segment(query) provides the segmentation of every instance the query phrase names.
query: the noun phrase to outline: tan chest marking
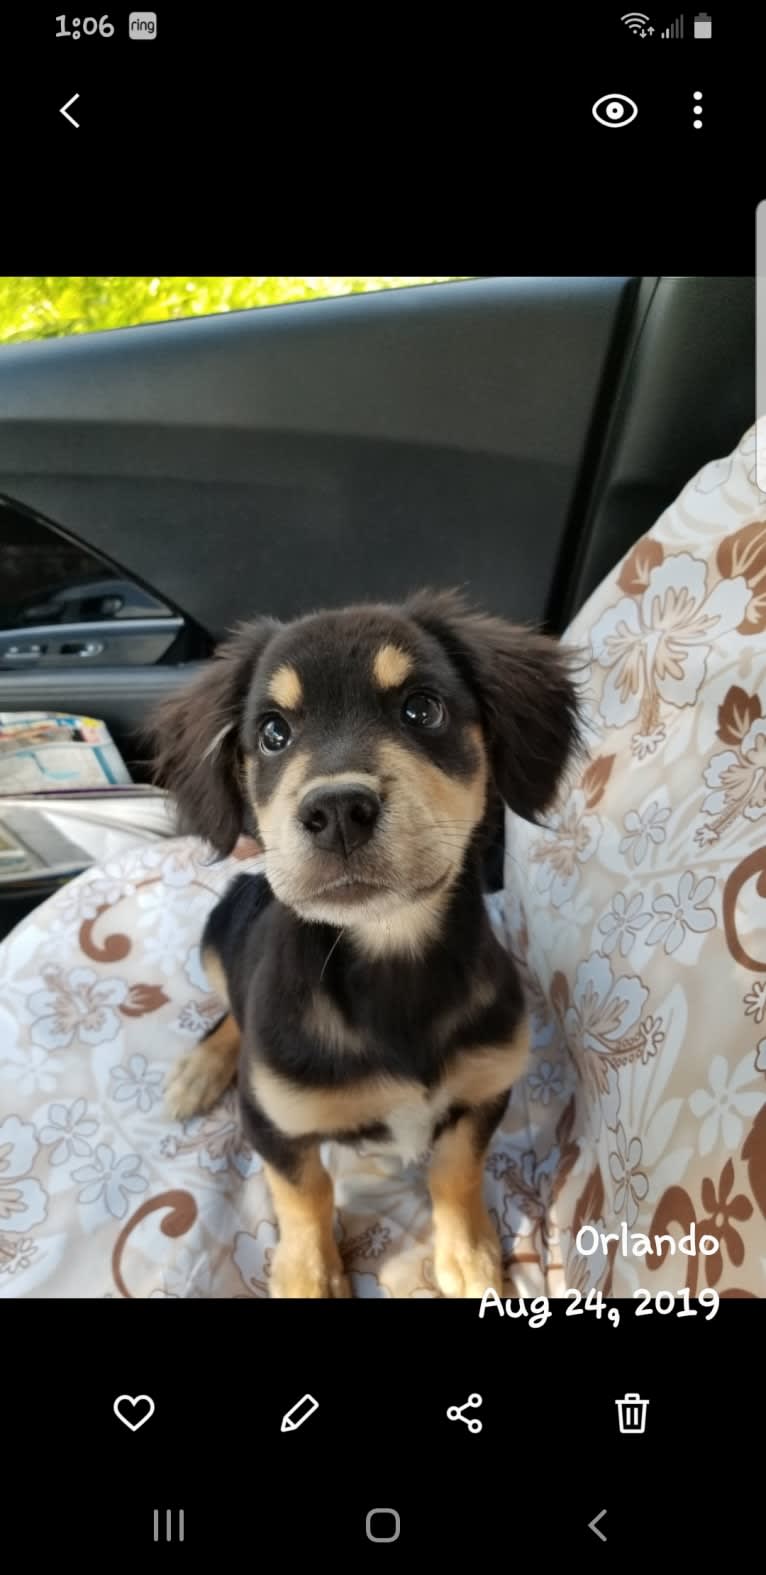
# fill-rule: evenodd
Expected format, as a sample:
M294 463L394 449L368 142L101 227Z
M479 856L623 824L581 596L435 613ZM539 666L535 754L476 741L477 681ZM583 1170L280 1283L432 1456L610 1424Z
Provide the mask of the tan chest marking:
M526 1072L529 1049L529 1027L527 1019L523 1018L511 1039L507 1043L459 1053L450 1064L447 1076L439 1088L447 1093L447 1106L458 1102L473 1106L490 1101L517 1082Z
M394 1079L368 1079L337 1089L308 1089L289 1080L265 1066L256 1062L251 1071L251 1087L254 1097L271 1121L287 1136L295 1137L316 1134L351 1131L388 1120L397 1109L409 1106L425 1105L425 1092L417 1083Z
M339 1089L307 1089L288 1080L257 1061L250 1071L251 1093L270 1120L289 1137L354 1131L382 1122L392 1131L392 1147L414 1159L428 1148L434 1124L445 1115L453 1104L479 1105L492 1099L511 1087L525 1071L528 1049L528 1028L525 1020L509 1043L457 1054L451 1061L446 1077L430 1092L415 1081L391 1078L368 1078Z
M347 1023L343 1015L330 998L324 991L319 990L314 993L310 1004L303 1015L303 1028L308 1035L316 1038L320 1045L336 1051L357 1052L364 1048L364 1041L360 1032Z

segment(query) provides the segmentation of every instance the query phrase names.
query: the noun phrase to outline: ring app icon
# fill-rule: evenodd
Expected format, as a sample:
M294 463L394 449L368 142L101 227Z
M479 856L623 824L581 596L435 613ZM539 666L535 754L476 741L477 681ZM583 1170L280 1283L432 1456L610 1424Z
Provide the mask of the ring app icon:
M624 127L636 119L638 112L638 106L634 101L625 95L612 93L603 96L593 105L592 112L595 119L602 125L609 128Z

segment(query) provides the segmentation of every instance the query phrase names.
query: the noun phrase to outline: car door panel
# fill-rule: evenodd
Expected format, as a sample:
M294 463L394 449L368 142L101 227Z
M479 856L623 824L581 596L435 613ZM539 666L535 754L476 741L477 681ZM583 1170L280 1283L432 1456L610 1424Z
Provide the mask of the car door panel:
M260 609L284 618L321 603L400 595L422 581L467 583L478 600L521 619L543 619L551 578L571 508L594 409L619 321L635 290L634 280L612 279L491 280L415 289L6 348L0 355L0 492L42 513L147 583L217 638L234 622Z

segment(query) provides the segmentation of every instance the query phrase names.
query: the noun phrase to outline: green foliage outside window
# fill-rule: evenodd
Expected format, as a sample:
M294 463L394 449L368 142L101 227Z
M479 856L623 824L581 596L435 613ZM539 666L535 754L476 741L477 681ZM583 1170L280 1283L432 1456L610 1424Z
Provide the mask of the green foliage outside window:
M76 277L0 277L0 343L49 338L302 301L409 286L450 282L450 278L376 277L246 277Z

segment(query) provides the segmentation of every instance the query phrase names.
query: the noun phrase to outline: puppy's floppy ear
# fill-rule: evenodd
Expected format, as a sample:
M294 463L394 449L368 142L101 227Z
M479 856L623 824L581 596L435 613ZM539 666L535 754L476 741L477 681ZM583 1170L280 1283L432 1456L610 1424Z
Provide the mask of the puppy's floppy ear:
M549 637L472 609L459 592L422 590L409 599L404 612L438 638L478 702L496 786L505 803L522 818L534 822L552 802L565 769L582 746L575 673L585 665L584 654L565 647Z
M154 780L175 798L179 832L201 836L223 856L230 854L245 827L245 804L241 781L240 729L244 704L257 661L280 624L274 620L263 619L241 627L232 638L222 645L202 674L157 707L145 733L153 749Z

